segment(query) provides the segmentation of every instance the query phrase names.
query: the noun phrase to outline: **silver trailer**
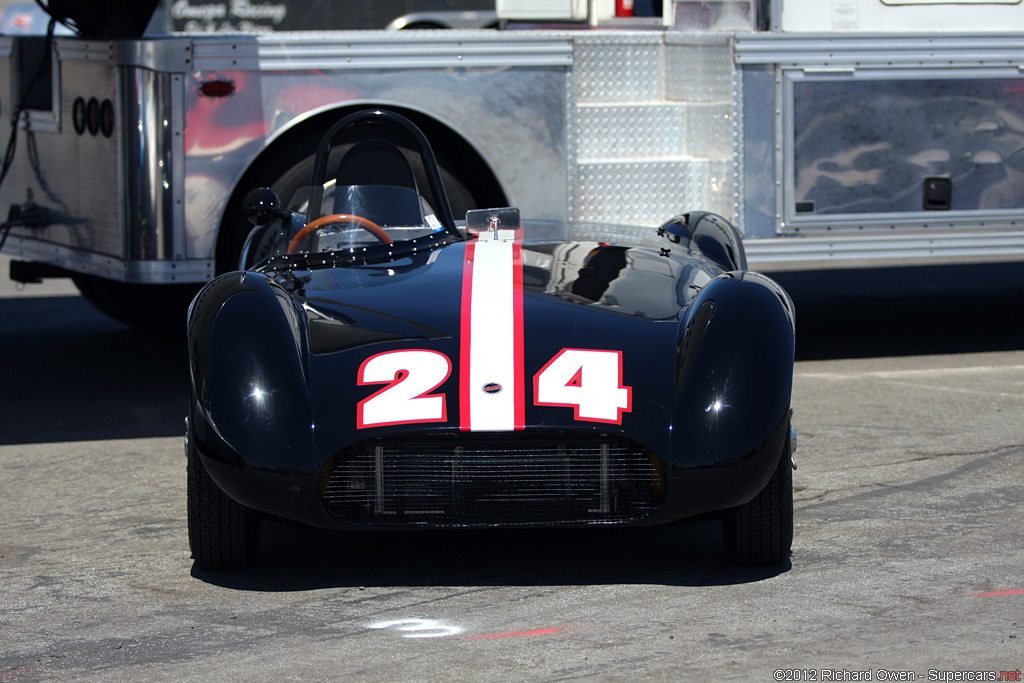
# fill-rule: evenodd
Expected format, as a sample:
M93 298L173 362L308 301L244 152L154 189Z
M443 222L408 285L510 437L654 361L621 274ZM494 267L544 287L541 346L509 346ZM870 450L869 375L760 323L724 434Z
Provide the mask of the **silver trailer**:
M0 200L9 211L3 251L19 261L16 278L68 272L94 296L115 305L138 295L137 285L198 283L233 267L249 225L241 213L242 198L254 186L271 186L283 196L304 181L315 139L343 114L362 107L388 107L408 115L428 133L448 177L456 215L470 208L508 203L521 207L524 216L653 226L690 209L712 210L733 220L743 233L751 265L761 271L1024 260L1024 4L1003 0L950 4L937 0L803 0L663 1L659 17L616 17L611 2L499 0L496 10L505 30L280 32L261 34L180 34L110 39L0 37L0 103L9 118L18 102L28 99ZM23 94L47 49L53 68Z

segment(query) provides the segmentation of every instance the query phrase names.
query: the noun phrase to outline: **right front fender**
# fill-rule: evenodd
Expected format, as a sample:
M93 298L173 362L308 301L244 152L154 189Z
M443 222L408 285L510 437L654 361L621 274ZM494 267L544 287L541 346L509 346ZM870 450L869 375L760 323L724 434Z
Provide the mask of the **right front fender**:
M792 303L783 289L767 277L746 271L734 271L715 278L699 294L681 324L676 363L675 399L673 409L673 466L680 468L723 468L758 459L766 460L757 470L771 473L788 429L795 347ZM751 482L755 493L763 482Z

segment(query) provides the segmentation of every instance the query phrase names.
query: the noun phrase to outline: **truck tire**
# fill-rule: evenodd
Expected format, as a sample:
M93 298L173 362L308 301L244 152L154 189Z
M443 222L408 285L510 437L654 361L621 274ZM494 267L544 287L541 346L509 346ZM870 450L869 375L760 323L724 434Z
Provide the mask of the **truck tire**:
M226 219L223 228L226 232L218 242L217 253L217 273L223 273L238 269L242 246L252 226L248 221L241 217L241 206L229 206L225 214ZM283 206L287 208L292 197L296 191L308 185L314 165L314 156L311 155L295 164L266 184L279 198ZM442 179L454 215L460 219L468 209L478 208L476 200L463 181L442 167L441 171ZM248 189L254 189L260 185L254 185Z
M751 565L776 565L788 560L793 538L793 506L791 444L788 435L777 466L767 485L748 503L726 511L722 518L723 535L727 551L736 562Z
M190 436L187 440L187 509L189 542L195 564L204 570L217 571L242 569L249 565L255 556L259 544L260 518L254 513L238 504L220 489L208 474Z
M252 227L244 215L242 206L245 196L256 187L269 187L278 195L283 207L288 208L294 192L309 183L312 173L315 149L328 127L350 109L323 115L304 130L276 143L246 172L236 187L223 214L216 249L216 272L220 274L237 269L243 244ZM393 109L410 118L429 138L438 162L442 181L454 216L459 219L470 209L506 206L508 202L500 183L489 166L458 133L427 117L399 108ZM426 190L427 182L418 159L414 159L413 168L421 190ZM345 148L335 150L339 159Z
M166 336L183 336L186 328L186 315L189 304L202 285L199 284L163 285L125 283L89 275L74 274L72 280L85 300L100 312L117 321L138 329Z

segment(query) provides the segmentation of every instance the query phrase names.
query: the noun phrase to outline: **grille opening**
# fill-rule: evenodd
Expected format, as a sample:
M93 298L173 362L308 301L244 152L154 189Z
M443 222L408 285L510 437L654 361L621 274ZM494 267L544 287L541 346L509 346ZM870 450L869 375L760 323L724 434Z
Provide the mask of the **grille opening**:
M566 525L617 523L639 519L655 511L664 496L664 477L659 462L652 452L625 438L598 434L546 433L521 432L515 433L449 433L381 438L359 443L334 455L321 477L321 499L328 513L341 522L375 525L485 526Z

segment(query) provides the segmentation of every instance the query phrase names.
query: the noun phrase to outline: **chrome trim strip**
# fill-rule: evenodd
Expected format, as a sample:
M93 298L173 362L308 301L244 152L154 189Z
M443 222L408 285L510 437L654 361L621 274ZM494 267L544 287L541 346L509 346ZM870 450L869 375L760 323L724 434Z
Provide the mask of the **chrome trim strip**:
M123 67L134 66L161 72L169 72L180 73L192 71L192 38L179 37L164 39L148 38L142 41L118 41L114 44L115 60L118 65Z
M127 262L119 258L72 249L59 245L37 241L11 234L4 246L3 253L14 259L35 261L119 281L142 284L167 284L202 283L214 277L215 264L213 260L143 261Z
M914 65L953 66L1019 65L1024 63L1024 45L1019 34L961 34L944 34L940 35L855 33L847 35L839 34L736 34L735 39L735 60L737 64L763 64L808 65L813 67Z
M933 265L957 263L1014 262L1024 260L1024 231L982 232L931 232L915 231L911 233L873 235L866 233L833 237L803 236L743 240L751 269L762 271L809 270L824 268L882 267L904 265Z
M232 69L265 70L421 68L540 66L565 66L573 63L572 37L526 36L521 33L506 35L492 31L472 31L413 32L382 36L380 32L280 33L264 36L236 36L205 39L194 37L192 69L199 71Z
M113 63L114 59L114 45L107 41L85 41L75 38L58 38L54 39L55 49L59 61L103 61Z
M176 221L175 191L183 187L184 176L175 159L182 159L182 151L175 155L175 145L181 146L180 116L173 108L172 88L181 78L144 69L122 69L120 86L123 92L121 117L123 121L125 159L133 161L125 168L124 187L128 202L124 205L125 216L127 257L131 260L168 259L182 254L176 247L175 226L184 224Z

